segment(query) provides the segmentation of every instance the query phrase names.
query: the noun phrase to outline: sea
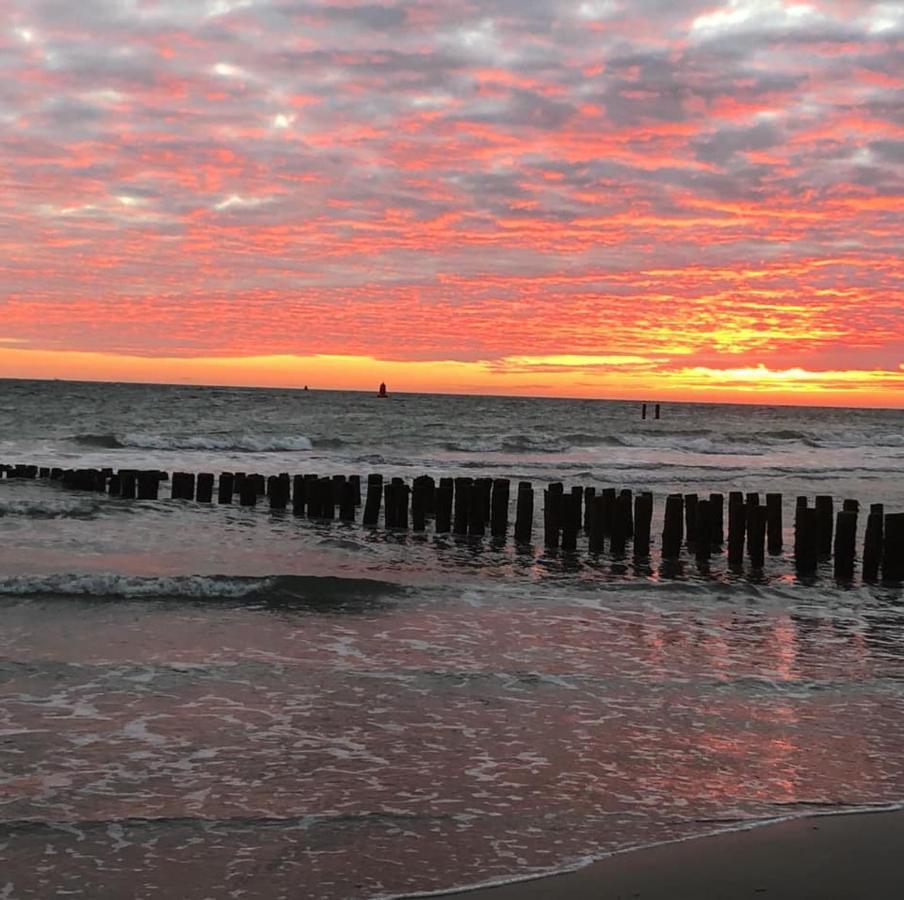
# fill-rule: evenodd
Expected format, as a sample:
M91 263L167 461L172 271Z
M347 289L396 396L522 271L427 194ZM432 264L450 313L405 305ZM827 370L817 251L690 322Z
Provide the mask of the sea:
M641 419L639 402L399 394L382 401L370 393L0 380L0 463L203 472L488 476L532 481L538 493L533 548L502 542L299 519L288 512L174 500L138 501L71 491L52 481L0 480L0 898L384 898L416 896L567 871L617 852L805 815L900 807L904 797L904 593L899 585L837 584L830 563L802 582L790 560L792 510L798 495L829 494L904 512L904 411L663 403L661 419ZM785 551L757 572L729 571L722 554L701 568L690 556L671 568L597 555L543 550L541 487L550 482L653 491L655 544L666 493L778 491L785 496Z

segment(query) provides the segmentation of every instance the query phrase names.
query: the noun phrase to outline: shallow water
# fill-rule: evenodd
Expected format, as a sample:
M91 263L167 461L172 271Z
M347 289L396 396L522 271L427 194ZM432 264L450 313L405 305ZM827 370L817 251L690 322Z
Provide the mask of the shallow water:
M0 897L117 897L208 896L351 898L424 891L554 870L619 849L817 809L840 809L904 800L904 614L900 587L837 586L826 569L810 584L798 584L780 556L756 580L727 572L721 557L704 573L690 560L668 573L610 559L563 559L486 542L396 535L250 510L173 502L139 503L67 492L54 485L0 482ZM453 475L463 472L655 490L659 502L668 490L782 490L787 496L828 492L904 510L902 412L667 406L662 422L639 422L637 404L413 396L382 404L362 395L0 382L0 461L176 469Z

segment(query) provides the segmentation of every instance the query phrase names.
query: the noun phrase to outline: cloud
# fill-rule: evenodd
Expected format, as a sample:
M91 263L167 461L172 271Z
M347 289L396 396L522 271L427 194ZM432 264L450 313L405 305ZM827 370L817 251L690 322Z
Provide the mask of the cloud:
M312 0L158 0L8 0L7 30L0 35L0 150L5 188L0 197L0 313L5 341L48 350L219 357L320 352L507 366L594 369L643 365L665 373L679 355L685 368L872 371L871 356L894 369L904 350L904 305L900 303L904 112L897 54L904 27L895 4L832 0L798 4L773 0L688 0L495 0L465 5L426 0L377 3Z

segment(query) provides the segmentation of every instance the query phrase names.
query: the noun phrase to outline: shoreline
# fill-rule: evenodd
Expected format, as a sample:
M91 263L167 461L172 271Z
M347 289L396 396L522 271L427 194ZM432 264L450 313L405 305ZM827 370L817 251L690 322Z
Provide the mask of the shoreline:
M457 900L539 900L550 897L566 897L572 900L734 900L738 898L766 898L770 900L853 900L862 896L877 900L900 898L904 879L904 808L896 807L846 812L819 813L764 823L647 847L621 851L580 868L528 879L438 893L404 895L411 898L431 896Z

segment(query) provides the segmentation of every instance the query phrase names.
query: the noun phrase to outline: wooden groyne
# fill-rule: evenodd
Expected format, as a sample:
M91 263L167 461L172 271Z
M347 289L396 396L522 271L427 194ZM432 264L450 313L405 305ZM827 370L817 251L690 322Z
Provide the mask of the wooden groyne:
M104 493L125 500L168 500L249 507L265 505L272 511L316 521L336 520L400 532L433 533L471 539L487 538L503 546L512 532L516 547L528 548L541 543L547 553L575 554L579 551L647 562L657 555L664 564L693 557L702 568L715 556L725 554L731 571L763 571L767 558L785 559L784 499L781 493L731 492L706 495L671 493L664 498L661 533L654 534L653 526L656 501L652 493L622 489L552 483L536 488L530 481L519 481L513 498L509 479L418 476L410 482L396 476L386 482L381 474L370 474L363 485L360 476L299 474L264 475L244 472L194 473L130 469L59 468L0 464L0 478L50 481L70 490ZM843 499L839 509L831 495L795 498L791 560L798 576L810 579L829 566L839 583L853 583L859 565L862 582L904 583L904 513L888 513L882 504L872 504L864 517L857 499ZM865 519L860 557L857 553L860 518ZM535 516L541 492L542 516Z

